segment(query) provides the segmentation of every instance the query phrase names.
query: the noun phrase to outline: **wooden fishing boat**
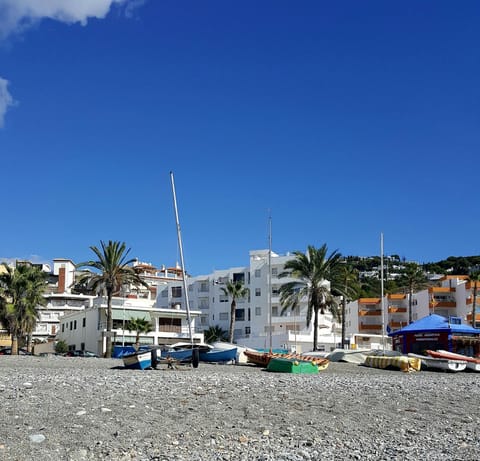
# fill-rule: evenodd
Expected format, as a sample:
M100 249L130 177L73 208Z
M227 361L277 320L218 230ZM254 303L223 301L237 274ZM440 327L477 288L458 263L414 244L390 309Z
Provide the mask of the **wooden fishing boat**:
M320 367L313 363L314 362L297 360L292 358L286 358L275 357L271 358L267 367L267 371L274 372L288 373L299 374L316 374L320 371Z
M462 371L466 369L467 362L464 360L452 359L443 357L443 358L438 357L426 356L410 353L407 356L420 359L423 365L428 369L433 369L445 371L450 372L457 372Z
M253 363L259 366L267 367L272 358L291 359L304 362L309 362L322 369L326 368L328 366L329 360L324 357L310 356L291 353L292 354L286 354L270 352L264 352L247 350L243 352L247 356L248 362Z
M480 372L480 358L469 357L464 355L443 350L439 350L435 351L431 350L426 350L427 354L435 358L443 358L457 360L462 360L466 362L466 368L476 372Z

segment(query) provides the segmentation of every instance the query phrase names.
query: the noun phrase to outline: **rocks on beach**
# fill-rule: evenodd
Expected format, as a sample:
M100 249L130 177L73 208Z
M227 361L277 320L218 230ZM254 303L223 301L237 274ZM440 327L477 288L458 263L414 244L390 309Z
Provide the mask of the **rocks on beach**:
M318 375L295 375L270 373L249 365L201 365L196 369L132 371L123 369L120 360L51 357L0 357L0 397L2 404L0 423L0 459L24 461L80 460L260 460L264 461L331 460L480 460L480 441L477 429L480 419L476 404L480 390L480 374L428 372L411 373L367 368L353 364L333 363Z

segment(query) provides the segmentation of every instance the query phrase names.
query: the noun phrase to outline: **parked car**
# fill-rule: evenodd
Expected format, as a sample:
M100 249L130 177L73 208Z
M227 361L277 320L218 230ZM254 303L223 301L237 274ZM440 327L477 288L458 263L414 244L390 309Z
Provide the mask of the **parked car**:
M5 347L1 349L0 350L0 355L11 355L11 347ZM33 355L25 349L23 348L19 348L18 351L18 355Z
M98 358L98 355L90 351L74 350L72 351L68 351L68 352L64 354L64 356L69 357L93 357Z

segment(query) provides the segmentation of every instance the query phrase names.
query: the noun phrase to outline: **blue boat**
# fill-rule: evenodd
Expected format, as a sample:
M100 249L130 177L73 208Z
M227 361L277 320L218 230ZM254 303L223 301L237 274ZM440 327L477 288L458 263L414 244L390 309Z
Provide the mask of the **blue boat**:
M232 361L236 361L237 355L237 349L238 348L234 347L230 349L218 349L206 350L204 351L200 350L199 359L203 362L208 362L223 363Z
M174 349L162 350L161 353L161 358L164 359L169 359L167 358L173 359L179 361L190 361L192 358L192 350L191 348L189 349Z
M145 351L140 351L125 355L122 357L125 368L132 369L138 369L143 370L152 366L152 352L149 350L143 350Z

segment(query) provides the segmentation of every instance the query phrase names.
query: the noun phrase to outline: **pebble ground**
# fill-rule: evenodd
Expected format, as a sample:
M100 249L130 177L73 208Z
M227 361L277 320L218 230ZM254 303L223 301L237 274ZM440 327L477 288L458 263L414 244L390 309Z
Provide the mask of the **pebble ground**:
M480 373L404 372L372 369L347 363L333 363L318 375L299 375L270 373L249 365L201 365L196 370L188 367L177 370L160 369L143 371L124 370L120 360L56 357L0 356L0 460L11 461L72 461L95 460L132 461L258 460L266 461L335 460L480 460Z

